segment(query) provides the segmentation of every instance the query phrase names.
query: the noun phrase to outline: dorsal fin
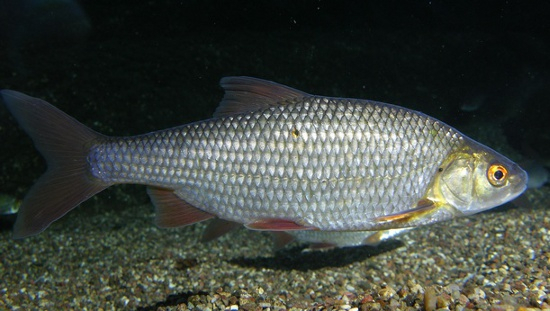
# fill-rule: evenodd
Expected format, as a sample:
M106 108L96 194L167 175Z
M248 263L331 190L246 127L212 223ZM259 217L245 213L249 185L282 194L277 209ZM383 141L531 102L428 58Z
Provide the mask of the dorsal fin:
M251 77L241 76L239 77L226 77L221 79L220 84L225 91L225 94L220 104L214 113L214 117L220 117L234 115L264 109L272 106L281 105L292 99L305 97L312 95L274 82Z

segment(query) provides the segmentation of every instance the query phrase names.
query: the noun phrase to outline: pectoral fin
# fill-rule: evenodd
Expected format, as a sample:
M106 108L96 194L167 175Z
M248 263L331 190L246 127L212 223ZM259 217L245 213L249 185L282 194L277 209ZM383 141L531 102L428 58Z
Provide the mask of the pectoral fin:
M379 223L405 223L410 221L418 217L422 216L435 210L438 207L434 201L427 199L421 199L414 208L406 211L390 215L382 216L375 219Z

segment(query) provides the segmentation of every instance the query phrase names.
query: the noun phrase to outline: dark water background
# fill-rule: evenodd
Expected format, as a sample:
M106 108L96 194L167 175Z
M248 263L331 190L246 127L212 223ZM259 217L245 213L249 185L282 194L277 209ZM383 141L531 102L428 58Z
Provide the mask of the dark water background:
M419 110L438 118L517 160L534 157L547 164L550 158L550 54L550 3L546 1L486 1L481 5L474 1L123 1L90 0L72 1L30 1L0 0L0 88L13 89L47 100L94 129L109 135L126 135L137 134L208 118L223 95L218 83L221 76L248 75L276 81L314 94L371 99L400 105ZM15 124L4 107L0 107L0 192L22 196L44 168L44 164L26 136ZM135 203L148 201L143 191L131 191L127 187L107 191L95 200L123 200Z
M48 101L95 130L108 135L133 135L209 118L224 94L218 84L222 76L245 75L272 80L313 94L372 99L420 110L449 124L517 161L533 160L548 168L550 161L550 1L391 1L291 0L272 1L154 0L0 0L0 88L17 90ZM0 218L0 309L42 310L53 309L157 310L158 306L189 307L199 300L210 301L222 289L232 298L250 296L254 303L244 310L257 310L261 303L268 303L272 310L316 307L339 308L346 292L353 295L348 304L363 310L421 309L454 299L449 309L512 310L522 307L548 307L549 184L522 196L525 200L470 217L421 228L376 248L337 249L326 252L302 252L304 246L293 246L274 253L269 235L241 229L207 245L197 241L206 224L162 231L152 224L154 213L143 186L113 186L85 203L35 238L12 240L9 230L14 217ZM0 104L0 193L21 198L45 169L44 161L4 106ZM399 294L383 297L392 288Z

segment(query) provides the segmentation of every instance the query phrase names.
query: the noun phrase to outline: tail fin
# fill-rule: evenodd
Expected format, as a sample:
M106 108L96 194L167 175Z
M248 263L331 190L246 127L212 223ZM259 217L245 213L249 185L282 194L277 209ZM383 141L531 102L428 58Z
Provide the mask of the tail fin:
M104 136L92 130L45 101L11 90L2 90L0 93L7 107L22 127L32 139L35 146L45 159L48 166L47 170L32 187L24 199L19 211L14 228L14 238L21 238L40 233L44 230L53 222L61 217L81 203L111 185L92 178L88 173L86 158L91 145Z

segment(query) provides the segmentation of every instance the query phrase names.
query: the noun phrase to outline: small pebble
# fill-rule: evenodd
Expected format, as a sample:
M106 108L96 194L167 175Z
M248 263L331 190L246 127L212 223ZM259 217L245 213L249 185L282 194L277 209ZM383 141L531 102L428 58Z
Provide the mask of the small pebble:
M425 311L432 311L436 310L437 304L437 297L436 290L432 287L431 286L427 288L426 289L424 296L424 307Z

